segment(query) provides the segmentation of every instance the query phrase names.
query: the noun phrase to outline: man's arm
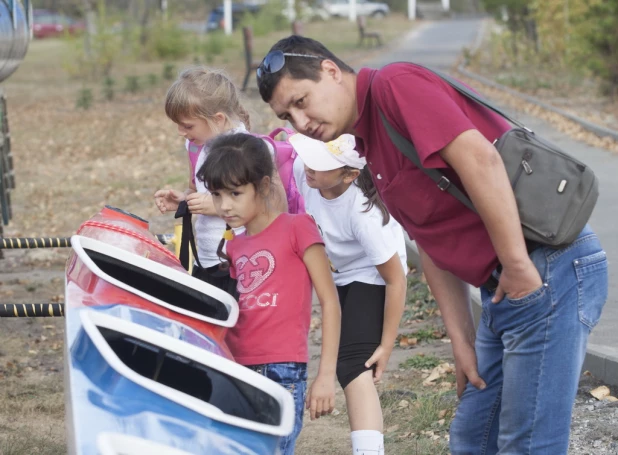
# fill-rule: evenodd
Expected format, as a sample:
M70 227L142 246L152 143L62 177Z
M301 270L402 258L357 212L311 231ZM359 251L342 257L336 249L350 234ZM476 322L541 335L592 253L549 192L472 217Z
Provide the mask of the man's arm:
M439 269L425 252L419 247L422 268L432 293L438 304L448 335L451 340L456 366L457 389L458 397L462 394L468 381L477 388L484 388L485 384L478 374L474 344L475 340L475 329L470 304L469 285L449 272Z
M515 199L502 159L493 145L478 130L468 130L458 136L439 152L441 157L455 170L487 229L493 245L503 269L500 279L500 283L493 301L498 303L507 293L510 298L520 298L539 288L542 284L541 278L529 257L527 252Z

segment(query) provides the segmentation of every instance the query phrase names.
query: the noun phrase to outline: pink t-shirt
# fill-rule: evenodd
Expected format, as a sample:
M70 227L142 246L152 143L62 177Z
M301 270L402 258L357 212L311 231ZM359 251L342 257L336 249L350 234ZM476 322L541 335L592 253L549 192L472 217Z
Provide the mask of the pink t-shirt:
M247 365L286 362L308 363L308 335L311 315L312 285L310 277L303 260L306 249L315 244L324 244L313 218L305 214L294 215L285 213L280 215L263 231L255 235L239 234L227 244L227 253L230 258L232 277L238 280L240 314L237 324L227 332L226 342L238 364Z
M503 118L463 96L439 77L423 68L407 63L395 63L378 70L363 68L357 76L357 106L359 117L354 127L357 138L357 149L366 158L377 189L389 211L439 268L449 271L463 280L476 286L485 282L498 262L497 257L484 224L479 216L449 194L440 190L435 183L396 148L390 139L380 119L378 107L397 131L414 144L423 165L428 168L439 168L454 184L463 189L460 179L438 154L441 150L463 132L477 128L491 143L511 127Z

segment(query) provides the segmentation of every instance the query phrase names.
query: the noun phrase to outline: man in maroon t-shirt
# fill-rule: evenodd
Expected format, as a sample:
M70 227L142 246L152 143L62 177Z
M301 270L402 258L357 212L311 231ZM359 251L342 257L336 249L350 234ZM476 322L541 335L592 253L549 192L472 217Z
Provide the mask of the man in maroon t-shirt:
M410 63L395 63L378 70L363 68L358 74L317 41L293 35L274 44L256 72L260 94L280 119L288 121L301 133L328 142L345 133L355 134L358 152L365 156L376 186L390 212L417 243L425 275L439 305L452 344L457 370L457 387L461 400L451 430L451 450L452 454L559 454L567 452L571 411L590 329L596 324L607 295L607 261L594 233L587 226L575 243L563 250L525 244L515 199L503 162L492 143L510 127L502 118L463 96L432 72ZM424 168L438 168L472 200L478 215L440 188L400 152L391 141L381 121L380 110L398 132L414 144ZM483 299L483 318L475 336L467 283L480 287ZM595 264L585 271L577 268L583 264ZM550 387L556 392L539 392Z

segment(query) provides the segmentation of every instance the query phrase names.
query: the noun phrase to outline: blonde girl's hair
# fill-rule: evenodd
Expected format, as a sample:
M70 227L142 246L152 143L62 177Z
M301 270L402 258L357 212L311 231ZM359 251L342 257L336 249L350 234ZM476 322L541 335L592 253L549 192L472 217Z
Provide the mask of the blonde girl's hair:
M214 129L213 117L220 112L226 116L229 123L240 120L244 123L247 129L251 128L249 114L241 104L239 90L223 71L202 66L194 66L184 70L168 90L165 103L165 113L175 123L180 123L181 119L192 118L202 118Z

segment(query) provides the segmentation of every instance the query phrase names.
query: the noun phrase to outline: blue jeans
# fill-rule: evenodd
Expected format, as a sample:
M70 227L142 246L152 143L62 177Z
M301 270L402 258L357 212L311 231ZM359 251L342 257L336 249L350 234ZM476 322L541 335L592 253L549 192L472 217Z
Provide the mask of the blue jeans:
M544 282L541 288L522 298L513 300L506 298L497 304L490 303L494 294L481 287L483 307L475 344L479 374L488 386L481 391L468 384L462 397L450 430L450 447L452 455L527 455L556 455L567 454L572 410L590 331L598 322L607 297L608 281L607 257L594 233L587 225L576 241L564 249L539 248L530 255Z
M280 439L279 446L281 455L293 455L295 447L296 441L301 431L303 422L304 406L306 396L307 384L307 365L304 363L291 363L277 363L247 366L249 368L270 379L284 387L292 394L295 406L295 419L293 432L289 435Z

